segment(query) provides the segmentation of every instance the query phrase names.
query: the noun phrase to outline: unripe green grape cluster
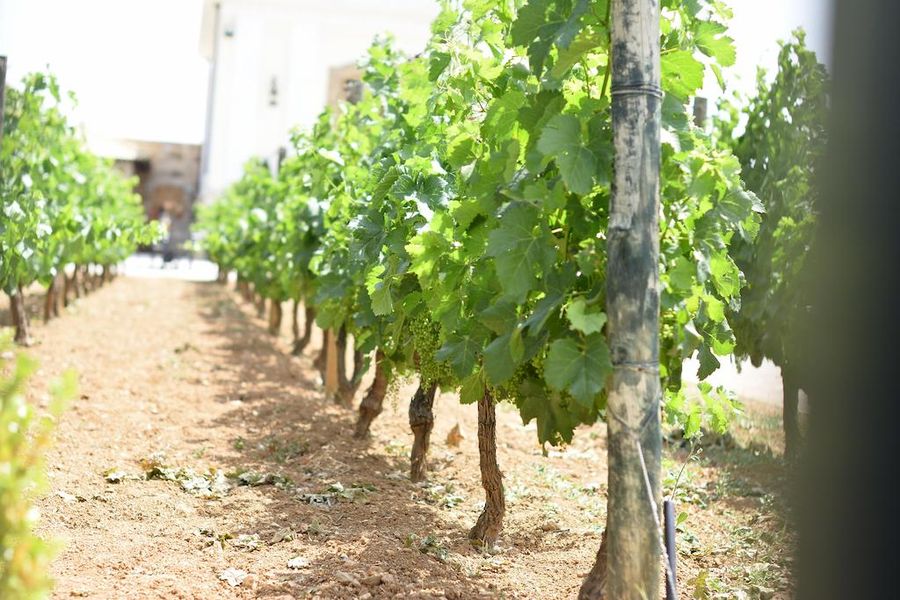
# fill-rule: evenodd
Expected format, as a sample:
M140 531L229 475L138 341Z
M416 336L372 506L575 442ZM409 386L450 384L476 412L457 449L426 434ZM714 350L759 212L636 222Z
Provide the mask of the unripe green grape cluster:
M418 358L418 369L422 384L440 383L453 377L451 367L448 363L435 360L435 354L441 346L439 326L431 321L428 315L421 313L409 320L409 329L414 350Z

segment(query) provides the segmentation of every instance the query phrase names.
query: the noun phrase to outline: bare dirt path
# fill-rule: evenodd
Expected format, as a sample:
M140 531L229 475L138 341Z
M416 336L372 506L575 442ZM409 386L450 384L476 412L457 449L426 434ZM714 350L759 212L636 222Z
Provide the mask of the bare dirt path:
M437 399L430 482L415 486L406 477L410 442L406 412L411 386L396 390L365 443L350 438L355 414L324 401L308 357L290 358L287 338L273 339L230 291L214 283L122 278L74 305L63 317L36 329L37 346L30 351L42 364L32 401L46 403L46 382L69 366L79 371L80 393L62 419L55 448L48 459L51 491L41 502L41 532L64 544L55 566L56 597L135 598L346 598L441 597L572 598L592 562L605 514L605 455L603 427L580 431L572 447L543 456L532 427L524 427L514 412L502 409L498 415L499 459L505 474L508 516L499 551L489 556L470 547L465 535L478 514L483 495L479 486L474 406L460 406L451 395ZM766 538L746 561L728 553L743 543L733 534L737 527L777 533L785 528L774 507L781 476L767 448L739 446L742 474L709 460L690 467L684 489L694 495L682 504L694 525L681 547L684 597L690 597L688 581L703 572L726 585L750 586L747 565L763 563L765 586L787 587L777 562L784 538ZM445 444L446 433L459 422L466 435L457 449ZM715 495L724 473L730 486L748 493ZM222 573L242 574L247 574L238 586L221 579Z

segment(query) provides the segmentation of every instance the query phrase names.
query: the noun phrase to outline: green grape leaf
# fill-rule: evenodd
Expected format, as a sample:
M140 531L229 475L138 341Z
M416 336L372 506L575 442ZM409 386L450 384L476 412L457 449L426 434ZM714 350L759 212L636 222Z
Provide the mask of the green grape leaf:
M532 420L536 420L538 440L541 444L550 443L555 445L561 442L568 443L572 440L575 428L585 421L577 415L570 412L569 407L565 405L559 393L548 393L544 387L531 380L526 380L519 387L517 400L520 415L525 425Z
M694 95L703 85L704 67L702 63L693 57L689 51L677 50L666 53L661 56L661 73L664 91L684 100Z
M481 373L474 373L463 380L460 387L459 397L461 404L472 404L477 402L484 396L485 388Z
M711 351L707 345L702 345L698 353L698 357L700 365L698 371L697 376L700 381L704 380L721 366L721 363Z
M493 385L501 385L510 379L514 373L516 366L510 350L510 344L511 334L507 333L494 339L484 350L484 366L488 381Z
M603 336L599 334L592 334L582 344L571 338L557 340L552 343L545 361L544 370L545 379L550 388L559 391L567 391L580 403L586 407L592 407L598 394L604 389L607 378L612 372L608 346Z
M733 39L722 34L728 29L723 25L712 22L706 21L699 23L695 33L695 40L698 48L706 55L717 61L717 63L723 67L728 67L734 65L736 57L736 53Z
M453 336L439 348L435 354L435 358L439 361L448 362L451 366L455 375L461 379L469 376L476 363L478 356L482 349L482 345L471 336Z
M589 308L583 298L577 298L570 303L566 310L566 314L572 329L587 335L601 332L607 320L606 314L601 311L591 312L587 312Z
M559 168L566 186L573 192L581 194L586 194L590 192L593 186L597 169L597 160L594 154L585 145L582 138L581 127L578 118L572 115L561 114L553 117L544 127L537 145L539 151L546 156L554 158Z
M539 212L535 207L523 202L514 202L502 213L499 226L490 232L486 251L487 255L495 258L497 277L505 293L516 301L522 301L533 287L538 268L544 269L554 259L555 251L546 234L540 231L538 218Z

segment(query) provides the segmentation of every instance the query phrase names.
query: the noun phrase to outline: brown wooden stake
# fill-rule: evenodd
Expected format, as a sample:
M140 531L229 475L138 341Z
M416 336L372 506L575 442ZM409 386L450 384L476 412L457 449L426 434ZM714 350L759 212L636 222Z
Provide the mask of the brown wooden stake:
M326 397L331 399L335 399L339 388L339 383L337 361L338 351L336 335L332 329L325 331L324 349L325 347L325 364L324 385Z

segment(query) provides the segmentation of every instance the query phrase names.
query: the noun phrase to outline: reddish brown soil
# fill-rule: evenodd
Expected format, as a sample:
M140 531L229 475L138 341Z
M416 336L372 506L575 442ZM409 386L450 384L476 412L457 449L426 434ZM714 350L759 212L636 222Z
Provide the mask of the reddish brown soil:
M392 392L369 440L362 442L351 439L355 414L325 401L310 363L317 344L302 358L290 358L288 338L273 339L251 309L221 285L176 281L120 279L75 304L62 318L34 329L38 345L30 351L43 365L31 395L36 403L45 403L47 382L68 367L79 371L80 392L60 422L57 444L48 459L51 491L39 504L42 514L40 533L60 541L63 548L55 564L56 597L133 598L573 598L592 562L605 516L605 433L602 426L580 431L573 446L543 455L532 426L523 426L516 413L502 406L498 415L499 457L507 492L507 520L497 553L484 555L470 546L465 535L477 517L483 497L479 482L474 406L462 406L446 393L436 400L430 481L416 486L406 478L411 437L407 423L407 402L415 387L408 384ZM783 554L782 538L760 541L759 555L740 556L734 551L736 526L776 531L785 529L777 508L762 502L754 487L751 494L684 504L693 541L684 543L680 562L683 596L692 597L688 580L705 571L727 583L747 584L734 568L760 563L762 553ZM143 480L147 460L162 453L167 466L227 472L248 470L290 477L292 486L235 487L219 498L203 498L183 490L179 481ZM709 460L693 468L690 489L700 494L735 467ZM780 488L780 470L768 474L750 460L746 478L768 498ZM335 496L333 505L312 504L306 494L322 494L335 484L369 490ZM240 585L232 587L219 576L231 567L249 573ZM447 446L446 435L459 422L465 436L458 448ZM136 477L109 484L103 474L113 468ZM299 556L309 562L303 569L288 569L288 561ZM260 536L255 550L239 535Z

